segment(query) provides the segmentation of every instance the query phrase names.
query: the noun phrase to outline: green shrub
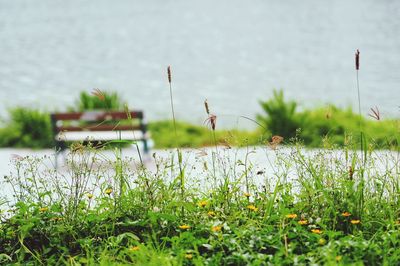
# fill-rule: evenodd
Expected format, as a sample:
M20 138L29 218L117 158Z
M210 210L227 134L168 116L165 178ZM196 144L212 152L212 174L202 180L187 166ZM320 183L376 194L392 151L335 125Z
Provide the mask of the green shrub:
M283 91L274 90L273 94L273 98L266 101L259 101L262 107L266 114L267 115L257 115L257 119L259 123L265 127L274 135L279 135L287 139L291 138L296 136L296 130L302 126L303 117L296 112L297 104L295 101L285 101Z
M165 120L161 121L157 121L149 123L149 130L151 133L151 138L154 140L155 148L171 148L176 146L181 147L192 148L215 145L215 140L218 145L226 145L239 146L248 144L249 145L254 145L258 144L260 133L256 131L223 130L216 130L215 135L216 139L214 140L211 129L209 129L205 126L194 125L186 122L178 121L176 122L177 134L178 138L175 137L173 121L169 120Z
M287 140L295 136L305 144L310 147L321 147L326 143L342 146L346 144L348 138L352 138L354 143L360 142L360 119L359 115L353 112L351 108L343 109L331 105L326 108L321 107L310 110L305 110L301 112L296 112L297 104L295 101L285 101L282 91L274 91L274 97L268 100L260 102L267 115L257 115L258 122L264 126L273 135L278 135L282 136ZM378 121L361 117L361 128L369 143L376 148L396 148L399 142L398 138L399 124L399 120L380 120Z
M33 109L21 107L17 107L9 110L10 118L0 130L0 147L19 147L42 148L49 148L53 146L52 133L50 117L48 113Z
M99 109L116 110L122 110L124 107L124 103L118 93L114 92L100 92L99 90L101 96L95 95L96 93L91 94L84 91L80 93L80 95L75 107L71 109L78 109L78 111L93 110Z

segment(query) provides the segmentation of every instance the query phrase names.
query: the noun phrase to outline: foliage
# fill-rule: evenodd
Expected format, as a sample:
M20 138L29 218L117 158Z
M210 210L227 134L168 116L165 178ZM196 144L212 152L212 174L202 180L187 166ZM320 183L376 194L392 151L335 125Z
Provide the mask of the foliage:
M328 106L328 108L317 108L313 110L306 110L301 115L305 117L304 124L301 129L300 137L306 145L313 147L322 147L324 140L329 139L331 143L342 146L349 140L345 138L353 137L355 141L359 141L359 126L360 120L359 115L356 114L349 108L345 110L332 106ZM378 148L396 148L398 144L397 134L399 129L398 125L399 121L393 120L376 120L361 118L362 128L364 133L373 145Z
M155 148L171 148L175 146L185 148L195 148L207 146L212 146L216 143L219 145L239 146L246 145L255 145L259 143L259 136L258 132L254 132L234 130L215 130L216 139L214 140L211 130L204 126L200 126L176 120L177 140L175 136L173 122L169 120L165 120L163 121L149 122L149 131L151 132L151 136L155 143Z
M290 139L294 137L309 147L323 147L327 144L344 147L350 136L356 143L360 135L359 130L360 117L349 108L341 109L332 105L326 107L297 111L297 103L293 101L285 101L282 91L274 91L274 97L261 103L266 114L257 114L257 121L261 125L260 129L247 131L241 130L215 130L215 139L211 130L205 125L195 125L181 121L176 121L178 138L176 138L172 121L154 121L149 123L149 129L156 148L169 148L174 147L193 148L216 145L240 146L253 145L265 145L265 136L280 135L284 137L285 143L290 143ZM51 126L49 114L32 108L17 107L9 110L9 120L5 122L0 130L0 147L18 147L51 148L53 144ZM399 120L376 120L361 118L363 132L375 148L398 149L398 140ZM103 93L105 98L104 102L99 99L99 95L89 94L83 91L76 106L70 110L91 109L101 107L111 109L121 109L123 104L117 93Z
M273 135L279 135L284 137L287 144L292 137L302 142L309 147L323 147L327 143L341 147L345 146L349 142L349 138L353 138L354 143L360 140L360 129L359 125L361 120L363 133L375 148L397 149L399 141L398 136L399 124L399 120L393 120L389 119L383 120L378 120L368 119L364 117L360 119L359 115L353 112L351 108L341 109L333 105L322 108L308 109L301 111L296 111L297 103L293 101L285 101L282 91L274 91L274 97L261 103L266 115L257 114L257 120L265 127L267 131Z
M96 92L90 94L85 91L82 91L79 96L79 98L75 107L70 108L74 110L77 108L78 111L93 110L101 109L110 110L124 110L124 103L121 98L117 92L104 92L100 91Z
M273 98L266 101L260 101L261 106L266 113L266 116L261 115L257 115L257 120L274 135L279 135L287 139L292 138L296 136L296 130L302 126L303 126L302 116L296 113L297 103L294 101L285 101L283 91L273 90Z
M399 226L400 193L396 169L391 166L400 164L396 153L377 153L372 149L368 154L365 166L360 160L357 152L348 147L340 151L327 149L305 154L303 148L295 144L290 150L275 149L275 159L272 165L273 173L264 173L245 158L255 151L249 151L242 157L215 150L215 165L201 169L193 175L187 175L183 201L177 186L178 166L155 156L156 171L152 172L140 167L130 167L131 162L122 162L119 157L114 161L106 158L101 151L83 147L75 149L68 159L67 172L48 171L38 166L46 165L40 160L28 157L15 159L16 172L5 180L13 186L16 203L9 212L0 213L0 260L2 264L54 265L59 264L78 265L82 264L99 265L245 265L342 264L395 265L400 259L400 235ZM209 158L202 157L198 165L207 165Z
M18 107L9 110L9 114L10 118L0 130L0 147L19 147L42 148L49 148L53 146L52 136L52 132L49 114L35 109Z

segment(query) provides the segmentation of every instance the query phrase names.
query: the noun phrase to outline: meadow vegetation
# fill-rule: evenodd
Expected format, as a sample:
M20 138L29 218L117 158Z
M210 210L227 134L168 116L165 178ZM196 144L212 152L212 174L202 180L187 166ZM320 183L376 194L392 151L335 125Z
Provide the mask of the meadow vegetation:
M255 151L249 149L244 156L227 156L226 151L234 152L234 149L210 149L211 155L197 158L202 168L190 176L191 165L183 163L183 179L178 168L178 159L172 152L170 159L154 156L156 166L154 172L140 166L132 167L132 162L122 160L116 152L114 159L106 159L100 150L75 144L68 157L66 171L60 172L43 166L46 159L14 157L15 172L5 179L13 188L15 205L0 214L0 263L7 265L175 265L283 265L304 264L347 265L353 263L360 265L394 265L400 261L400 186L398 178L400 167L398 154L394 152L378 153L370 149L365 163L359 160L360 155L350 143L342 150L323 149L313 153L305 153L301 145L294 143L288 151L277 146L265 149L265 164L271 163L272 172L263 170L265 166L253 165L246 157Z
M282 92L275 92L273 98L261 104L266 114L259 114L254 121L258 128L252 132L221 130L216 129L216 117L210 113L206 103L209 127L195 126L174 120L157 122L149 125L157 147L175 147L167 158L152 154L155 165L151 170L135 159L122 159L120 150L114 147L114 159L103 155L104 150L76 143L72 144L63 171L53 169L47 162L52 159L14 156L13 161L15 169L4 181L13 189L13 200L0 201L0 263L6 265L256 265L396 265L400 260L400 159L397 149L397 120L368 120L353 113L350 109L342 110L332 106L310 110L298 111L296 102L285 100ZM206 150L198 150L195 160L196 168L179 147L198 147L213 146ZM253 164L248 156L261 150L264 154L262 165ZM43 112L33 116L40 121L47 121ZM19 125L15 129L30 135L29 129ZM360 128L365 139L360 153ZM305 146L325 148L312 151L304 150ZM171 105L173 110L170 69L168 68L171 97ZM27 123L22 118L17 124ZM86 96L80 100L91 101Z
M148 123L150 132L156 148L169 148L173 147L190 148L195 148L207 146L212 146L216 143L220 145L247 146L246 145L265 145L271 136L278 135L283 137L287 144L294 137L308 147L324 147L327 138L330 143L342 147L346 144L346 135L352 135L357 141L359 129L359 115L353 112L351 108L341 109L332 105L299 111L297 102L284 99L283 91L274 91L273 97L265 101L259 101L265 113L259 114L254 118L254 130L220 129L216 128L215 133L216 139L210 138L211 134L206 123L202 125L196 125L183 121L176 121L177 139L174 130L173 120L152 121ZM52 148L54 145L50 120L48 112L29 108L17 107L9 110L9 118L4 120L0 128L0 147ZM397 133L400 127L400 121L395 119L383 119L379 117L379 120L371 118L361 118L364 133L370 141L374 143L374 147L380 149L393 149L397 147L399 141ZM98 110L124 110L126 105L117 93L103 93L104 99L99 99L98 95L82 92L74 106L68 108L69 111Z

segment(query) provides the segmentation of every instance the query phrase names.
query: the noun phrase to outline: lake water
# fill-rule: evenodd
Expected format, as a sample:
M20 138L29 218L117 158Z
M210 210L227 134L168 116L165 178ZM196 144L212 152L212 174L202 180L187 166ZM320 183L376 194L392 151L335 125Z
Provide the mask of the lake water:
M207 97L212 111L219 116L219 125L235 127L238 114L252 117L261 110L257 101L271 97L273 88L282 88L288 97L300 101L302 108L330 103L356 107L357 95L355 84L354 53L358 47L361 52L360 81L363 113L367 114L370 107L378 106L384 118L399 116L400 81L400 0L343 0L331 1L309 0L300 1L234 0L150 0L146 1L130 0L109 1L105 0L0 0L0 114L6 116L6 108L17 105L37 107L46 110L64 110L76 100L79 91L97 89L118 91L132 108L144 109L149 120L170 118L166 66L171 64L173 71L173 87L177 118L199 123L205 120L203 101ZM240 121L239 127L253 126L247 121Z

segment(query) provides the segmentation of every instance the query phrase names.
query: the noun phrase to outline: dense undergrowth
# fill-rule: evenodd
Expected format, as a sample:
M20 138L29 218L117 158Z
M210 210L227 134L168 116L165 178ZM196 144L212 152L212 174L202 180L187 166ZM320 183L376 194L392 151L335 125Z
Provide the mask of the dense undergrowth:
M114 159L106 159L100 151L76 144L69 155L65 172L46 167L45 159L14 157L15 172L5 180L13 186L15 205L0 214L0 263L6 265L129 265L303 265L307 264L346 265L353 263L360 265L396 265L400 259L400 185L398 177L400 172L399 156L396 152L376 153L371 144L363 162L350 142L341 150L326 149L307 154L298 143L294 143L289 150L276 147L263 150L265 163L260 167L247 158L256 151L249 148L242 156L231 149L218 148L210 150L210 156L199 155L196 161L202 167L191 174L193 163L185 163L187 157L183 156L183 177L178 170L177 159L154 157L156 166L154 172L142 167L132 167L132 161L123 161L117 150ZM271 171L264 170L269 161Z
M323 147L326 138L330 139L331 143L341 146L346 144L345 134L354 136L356 142L359 135L359 125L360 117L350 109L341 109L334 106L323 107L298 111L296 102L285 100L283 92L274 91L274 96L270 100L259 102L265 112L254 118L254 130L238 130L218 129L218 121L214 139L205 125L195 125L182 121L176 123L178 139L175 134L172 120L158 121L149 121L149 129L156 148L187 147L195 148L204 146L223 145L230 142L234 146L264 145L270 136L277 135L284 137L286 144L292 138L297 138L305 145L309 147ZM3 122L0 128L0 147L54 148L49 113L34 109L18 107L9 110L9 118ZM377 148L388 149L397 148L398 141L399 120L387 119L383 120L379 117L376 119L368 118L361 118L363 132ZM103 93L99 95L82 92L73 107L69 107L69 111L77 111L101 109L106 110L124 110L125 104L117 93ZM231 139L235 139L235 143L232 143Z

